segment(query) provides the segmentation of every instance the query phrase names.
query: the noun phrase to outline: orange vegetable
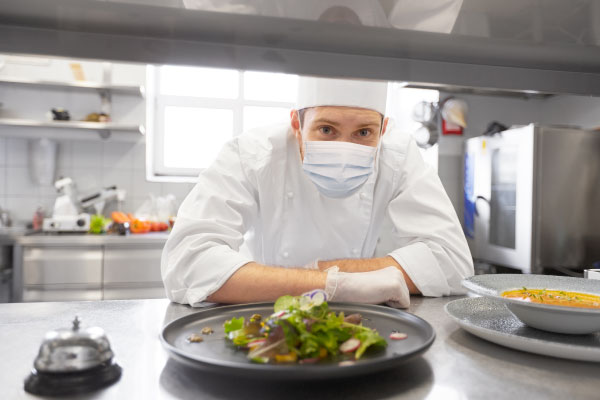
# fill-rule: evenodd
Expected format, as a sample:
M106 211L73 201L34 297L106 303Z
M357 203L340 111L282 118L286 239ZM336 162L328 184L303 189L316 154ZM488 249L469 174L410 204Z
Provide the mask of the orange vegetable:
M142 221L138 219L134 219L131 223L130 228L131 233L136 234L146 233L150 231L151 229L152 223L148 221Z
M133 219L134 218L130 218L130 215L127 215L121 212L115 211L111 213L111 218L114 222L119 223L125 223L127 222L131 223Z
M166 223L162 222L152 222L151 225L151 231L155 231L157 232L164 231L168 230L169 227Z

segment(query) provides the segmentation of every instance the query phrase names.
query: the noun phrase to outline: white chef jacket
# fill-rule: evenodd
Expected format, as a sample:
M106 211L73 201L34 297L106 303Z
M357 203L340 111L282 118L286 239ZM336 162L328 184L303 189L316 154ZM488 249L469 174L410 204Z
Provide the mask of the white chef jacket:
M424 296L438 296L462 293L461 280L473 274L473 264L467 244L455 212L435 171L424 162L411 135L397 135L393 143L383 140L377 160L376 170L358 192L346 198L336 199L323 196L304 172L297 142L287 123L257 129L236 137L226 144L213 164L199 175L198 182L183 202L178 212L176 223L163 250L161 270L168 298L175 302L193 304L201 302L221 287L236 270L252 261L270 266L299 267L317 259L325 260L380 257L389 254L399 263Z

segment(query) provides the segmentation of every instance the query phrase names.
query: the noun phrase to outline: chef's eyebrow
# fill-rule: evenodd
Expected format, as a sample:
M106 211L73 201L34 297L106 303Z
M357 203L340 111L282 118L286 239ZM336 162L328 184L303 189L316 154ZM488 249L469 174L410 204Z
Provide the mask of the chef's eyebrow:
M324 118L319 118L312 121L312 124L322 124L335 125L339 125L339 122L338 122Z
M312 124L325 124L332 125L336 126L340 124L340 123L329 119L323 118L318 118L314 120L313 119ZM365 127L379 127L381 121L377 120L378 121L372 120L374 121L368 121L364 123L362 123L358 126Z

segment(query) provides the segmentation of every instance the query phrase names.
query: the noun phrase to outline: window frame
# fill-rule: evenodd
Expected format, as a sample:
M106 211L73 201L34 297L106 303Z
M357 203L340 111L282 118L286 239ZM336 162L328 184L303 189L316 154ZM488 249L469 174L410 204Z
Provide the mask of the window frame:
M146 73L146 180L157 182L196 182L197 177L203 169L165 167L162 149L165 135L164 129L164 111L168 106L185 107L195 107L213 109L227 109L233 111L233 127L232 138L243 133L243 112L245 106L270 107L276 107L293 109L295 103L291 102L256 100L244 99L244 70L238 70L238 98L230 99L188 96L165 95L159 94L160 82L160 65L148 65Z

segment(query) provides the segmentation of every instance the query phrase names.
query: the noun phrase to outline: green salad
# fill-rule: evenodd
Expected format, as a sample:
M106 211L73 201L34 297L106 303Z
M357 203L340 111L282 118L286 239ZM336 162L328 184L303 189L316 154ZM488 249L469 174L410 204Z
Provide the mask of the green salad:
M353 314L346 316L341 312L336 314L328 307L325 294L321 291L316 291L300 296L282 296L274 303L274 313L266 318L256 313L247 319L243 317L236 318L226 321L224 325L226 337L237 347L248 350L248 359L258 363L317 363L323 361L351 362L361 358L368 348L382 348L387 345L386 340L374 330L362 325L362 318L360 314Z

